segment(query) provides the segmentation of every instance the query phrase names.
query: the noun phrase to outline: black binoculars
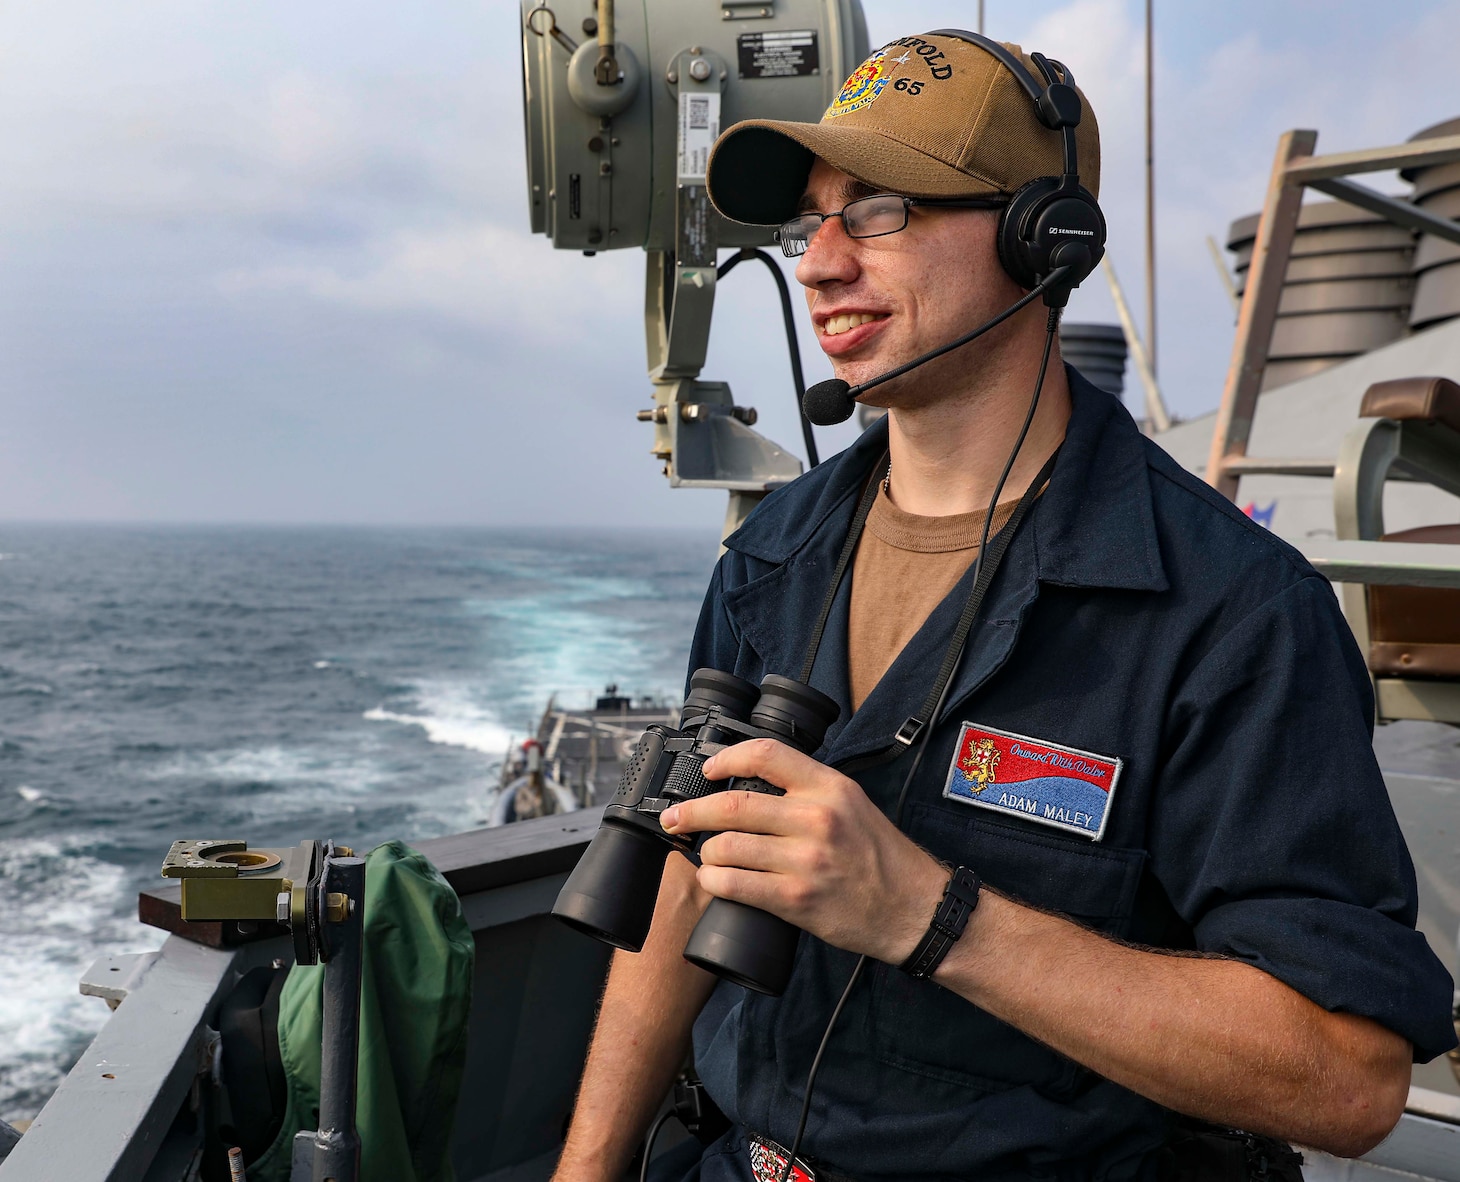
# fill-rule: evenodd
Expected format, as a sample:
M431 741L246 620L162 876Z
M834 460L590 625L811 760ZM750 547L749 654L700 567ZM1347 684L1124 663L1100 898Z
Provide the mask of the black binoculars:
M710 755L752 737L776 739L809 754L817 750L841 711L833 699L802 683L772 674L764 677L760 689L738 677L705 667L693 673L678 729L660 723L646 728L605 811L601 826L558 896L552 913L578 930L621 949L639 952L648 934L667 857L674 849L689 855L709 834L678 838L663 831L659 816L671 805L729 789L783 795L783 790L758 778L705 779L702 767ZM687 960L736 983L773 996L781 995L788 983L799 933L793 925L764 911L718 897L712 900L683 950Z

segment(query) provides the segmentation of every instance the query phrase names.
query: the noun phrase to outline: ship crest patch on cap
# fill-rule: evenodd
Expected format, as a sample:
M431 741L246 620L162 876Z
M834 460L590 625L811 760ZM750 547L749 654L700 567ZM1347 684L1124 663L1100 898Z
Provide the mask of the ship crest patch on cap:
M894 60L887 58L887 48L875 51L848 77L837 98L824 114L823 118L831 118L851 113L867 106L879 96L890 81Z

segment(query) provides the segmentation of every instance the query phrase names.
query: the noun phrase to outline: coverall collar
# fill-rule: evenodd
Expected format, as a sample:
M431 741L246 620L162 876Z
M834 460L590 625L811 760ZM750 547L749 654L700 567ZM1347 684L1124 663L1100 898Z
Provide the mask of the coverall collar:
M1038 595L1039 584L1145 591L1166 590L1152 506L1144 440L1120 403L1068 367L1072 412L1061 454L1049 485L1009 549L969 638L969 648L950 692L945 717L1001 667L1014 648L1022 616ZM760 655L767 670L798 677L812 629L860 493L873 465L887 448L886 420L875 424L833 462L828 475L811 474L768 499L726 543L728 549L776 566L773 570L725 594L724 607L739 632ZM971 570L930 616L850 722L846 651L850 577L839 595L821 645L812 682L843 705L842 722L830 732L824 758L840 761L883 747L908 715L917 709L939 665L971 585Z

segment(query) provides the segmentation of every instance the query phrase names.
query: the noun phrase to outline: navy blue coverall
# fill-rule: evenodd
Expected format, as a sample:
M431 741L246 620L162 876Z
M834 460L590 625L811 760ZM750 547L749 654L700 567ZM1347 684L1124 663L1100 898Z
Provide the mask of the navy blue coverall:
M1364 664L1329 585L1302 557L1143 438L1121 404L1070 370L1073 416L1051 481L1013 540L988 594L909 799L903 830L941 860L971 867L996 890L1130 943L1230 956L1258 967L1327 1009L1368 1016L1411 1041L1421 1062L1453 1046L1450 976L1416 930L1416 878L1371 747L1373 702ZM838 1021L816 1089L802 1156L853 1179L1136 1179L1171 1127L1164 1109L1076 1064L943 988L874 962ZM767 498L732 537L710 583L689 665L715 667L757 682L765 672L796 677L857 500L887 441L884 420L843 453ZM695 1063L711 1095L738 1127L708 1150L694 1175L704 1182L751 1179L743 1135L749 1129L787 1145L794 1136L808 1065L856 957L803 935L790 988L777 1000L720 982L694 1027ZM1122 762L1099 837L945 794L964 723ZM811 679L844 710L817 758L836 768L890 748L897 730L922 703L970 590L971 571L923 625L855 715L849 707L846 643L850 578L839 593ZM889 815L911 756L849 772Z

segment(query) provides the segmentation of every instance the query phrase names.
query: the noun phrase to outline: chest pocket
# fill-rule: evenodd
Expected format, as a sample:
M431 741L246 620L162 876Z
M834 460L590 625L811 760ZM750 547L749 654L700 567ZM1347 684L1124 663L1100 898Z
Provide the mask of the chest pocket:
M984 819L952 802L945 804L911 803L905 828L909 836L941 860L974 869L989 887L1034 907L1067 916L1084 926L1121 936L1131 916L1146 855L1144 851L1087 845ZM878 964L873 979L873 1021L876 1052L882 1064L941 1083L953 1092L990 1094L1016 1087L1029 1087L1055 1100L1078 1092L1088 1072L941 986L912 978L894 966ZM1061 983L1072 991L1079 989L1079 981Z

